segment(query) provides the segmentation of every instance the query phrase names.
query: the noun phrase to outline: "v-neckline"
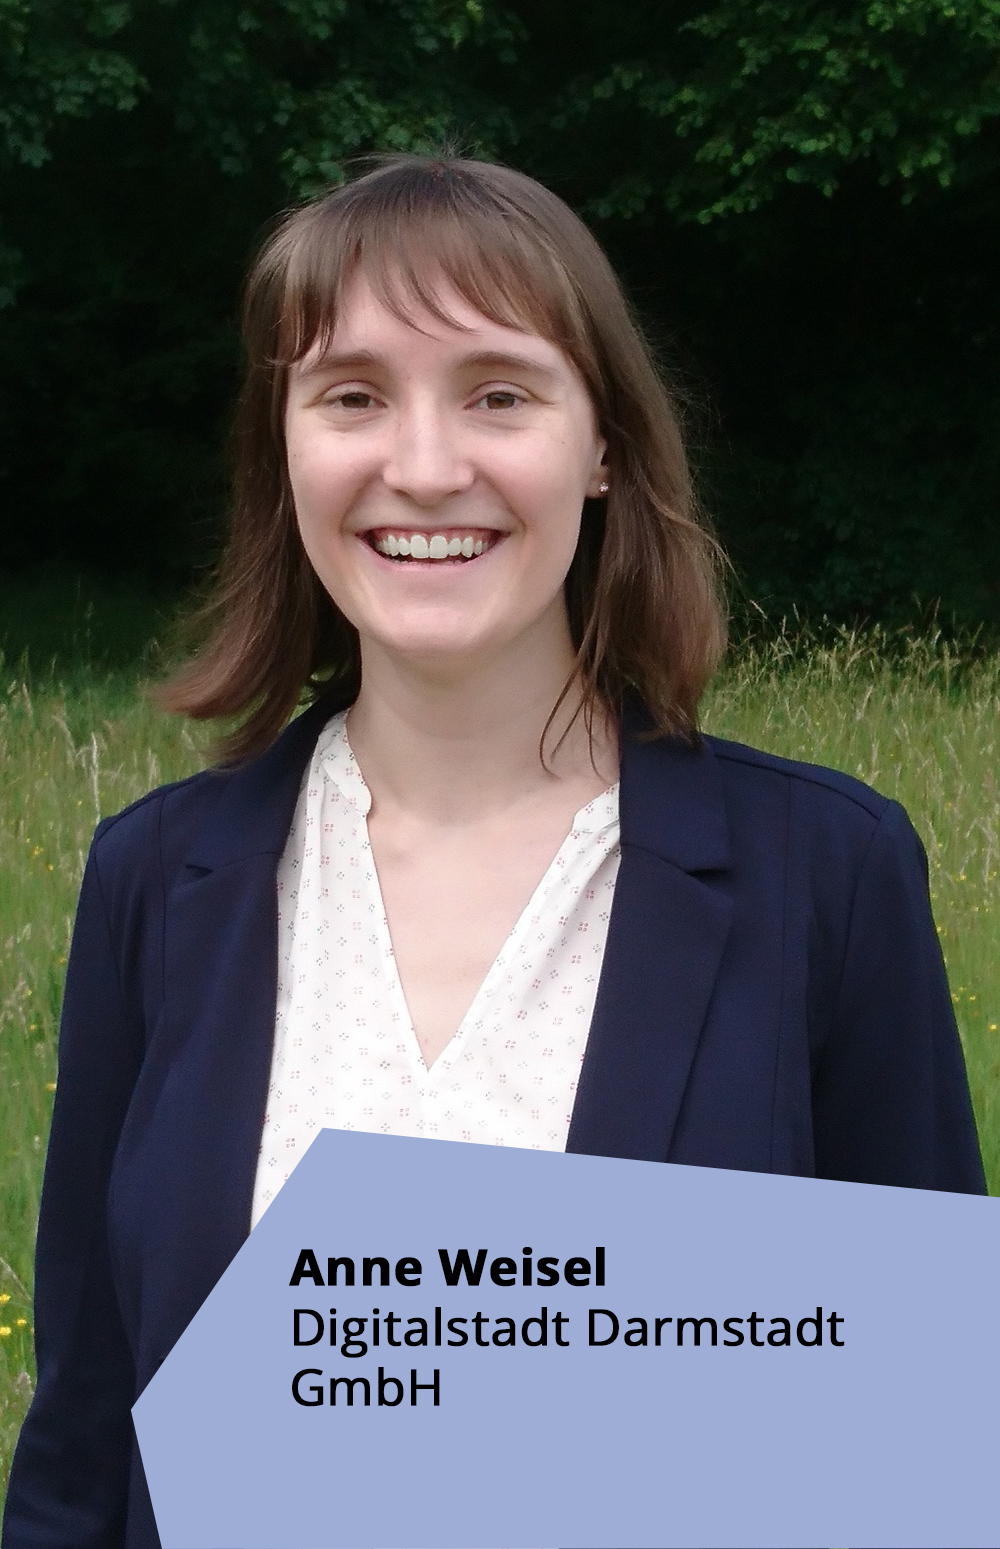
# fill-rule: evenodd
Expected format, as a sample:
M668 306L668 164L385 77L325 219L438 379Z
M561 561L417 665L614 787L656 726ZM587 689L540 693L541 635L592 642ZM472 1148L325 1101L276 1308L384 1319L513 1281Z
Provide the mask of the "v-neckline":
M323 752L323 770L360 815L360 842L369 861L376 930L389 992L395 1002L395 1009L409 1037L414 1065L424 1083L450 1069L456 1049L459 1055L468 1040L467 1030L481 1004L487 1005L496 979L504 971L518 945L526 925L557 879L561 860L572 841L580 835L581 821L595 804L612 801L615 809L596 825L599 831L617 820L618 780L576 810L567 832L485 974L457 1026L432 1063L427 1065L412 1019L398 967L380 881L369 834L368 823L372 797L347 736L347 711L337 714L328 726L328 740ZM587 824L587 832L595 832L594 826Z
M430 1065L426 1063L408 1006L396 959L377 867L371 847L366 817L363 823L362 843L369 858L372 883L376 896L376 917L381 949L390 991L396 1002L398 1013L408 1032L416 1065L425 1081L441 1069L442 1073L451 1067L453 1054L468 1042L468 1029L482 1003L485 1008L493 992L495 982L505 970L532 918L557 881L564 852L579 835L578 820L595 803L617 795L618 786L616 782L577 811L563 840L487 970L457 1027Z

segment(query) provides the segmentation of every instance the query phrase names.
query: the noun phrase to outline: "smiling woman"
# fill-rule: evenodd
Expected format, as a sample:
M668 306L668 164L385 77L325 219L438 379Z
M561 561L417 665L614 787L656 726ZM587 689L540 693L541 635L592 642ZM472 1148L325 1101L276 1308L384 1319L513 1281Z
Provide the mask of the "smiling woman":
M236 717L220 767L156 792L99 827L85 875L66 989L57 1094L37 1244L38 1389L16 1453L7 1505L4 1549L155 1549L159 1542L128 1411L322 1126L977 1193L984 1186L955 1021L929 906L923 850L902 809L854 780L698 734L698 702L724 642L716 546L694 506L677 416L605 257L580 221L550 192L510 169L459 160L397 158L286 218L262 250L246 291L247 378L239 412L233 524L202 651L163 692L172 708L198 718Z
M231 537L217 589L204 615L208 646L167 690L167 704L194 717L240 717L224 751L240 759L268 747L311 683L311 691L357 697L362 659L360 632L308 545L334 542L327 519L322 540L314 531L315 501L327 498L313 481L370 478L378 458L383 470L350 520L350 532L388 551L387 558L420 559L420 539L458 541L472 577L500 538L516 538L494 585L524 583L543 538L554 564L560 541L569 547L557 586L586 718L602 703L618 710L635 689L664 734L694 731L699 698L725 644L717 545L696 512L676 409L645 347L612 269L588 230L561 201L528 177L491 164L398 159L287 218L264 248L248 283L244 317L249 370L237 417L236 499ZM494 487L494 470L508 483L525 520L506 509L506 490ZM347 483L338 483L336 501L349 501Z
M442 280L435 304L448 322L422 308L410 320L387 308L360 273L345 288L329 348L315 347L290 373L285 419L289 480L304 552L333 604L358 629L368 674L396 654L452 677L489 663L493 674L510 653L560 661L563 682L573 675L574 655L562 589L578 544L584 500L600 496L606 449L585 384L570 360L549 340L488 321Z

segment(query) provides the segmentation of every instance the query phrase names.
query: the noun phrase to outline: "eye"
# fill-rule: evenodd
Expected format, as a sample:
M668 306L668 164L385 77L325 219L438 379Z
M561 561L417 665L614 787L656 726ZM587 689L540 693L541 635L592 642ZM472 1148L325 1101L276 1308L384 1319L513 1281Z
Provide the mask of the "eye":
M347 410L368 410L375 401L372 394L360 389L348 389L331 395L328 401L337 406Z
M524 398L512 389L502 388L496 388L485 392L472 406L476 408L483 407L490 411L502 411L516 408L524 403Z

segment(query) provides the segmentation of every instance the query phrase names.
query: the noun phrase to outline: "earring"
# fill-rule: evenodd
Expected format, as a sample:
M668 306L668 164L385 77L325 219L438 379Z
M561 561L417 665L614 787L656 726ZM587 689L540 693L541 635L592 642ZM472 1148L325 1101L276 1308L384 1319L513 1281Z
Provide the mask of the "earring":
M602 480L599 486L599 493L601 496L605 496L609 493L610 486L608 480Z

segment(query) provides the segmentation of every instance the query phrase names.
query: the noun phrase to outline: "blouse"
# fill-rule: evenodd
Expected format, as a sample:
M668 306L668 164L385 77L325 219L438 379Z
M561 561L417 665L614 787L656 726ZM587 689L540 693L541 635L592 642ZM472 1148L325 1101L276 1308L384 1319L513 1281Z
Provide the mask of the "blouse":
M278 872L278 976L274 1048L252 1210L254 1226L321 1127L553 1150L564 1150L600 974L620 856L617 783L583 807L488 972L452 1039L428 1069L420 1051L399 978L366 822L372 799L349 744L345 711L327 722L307 770Z

